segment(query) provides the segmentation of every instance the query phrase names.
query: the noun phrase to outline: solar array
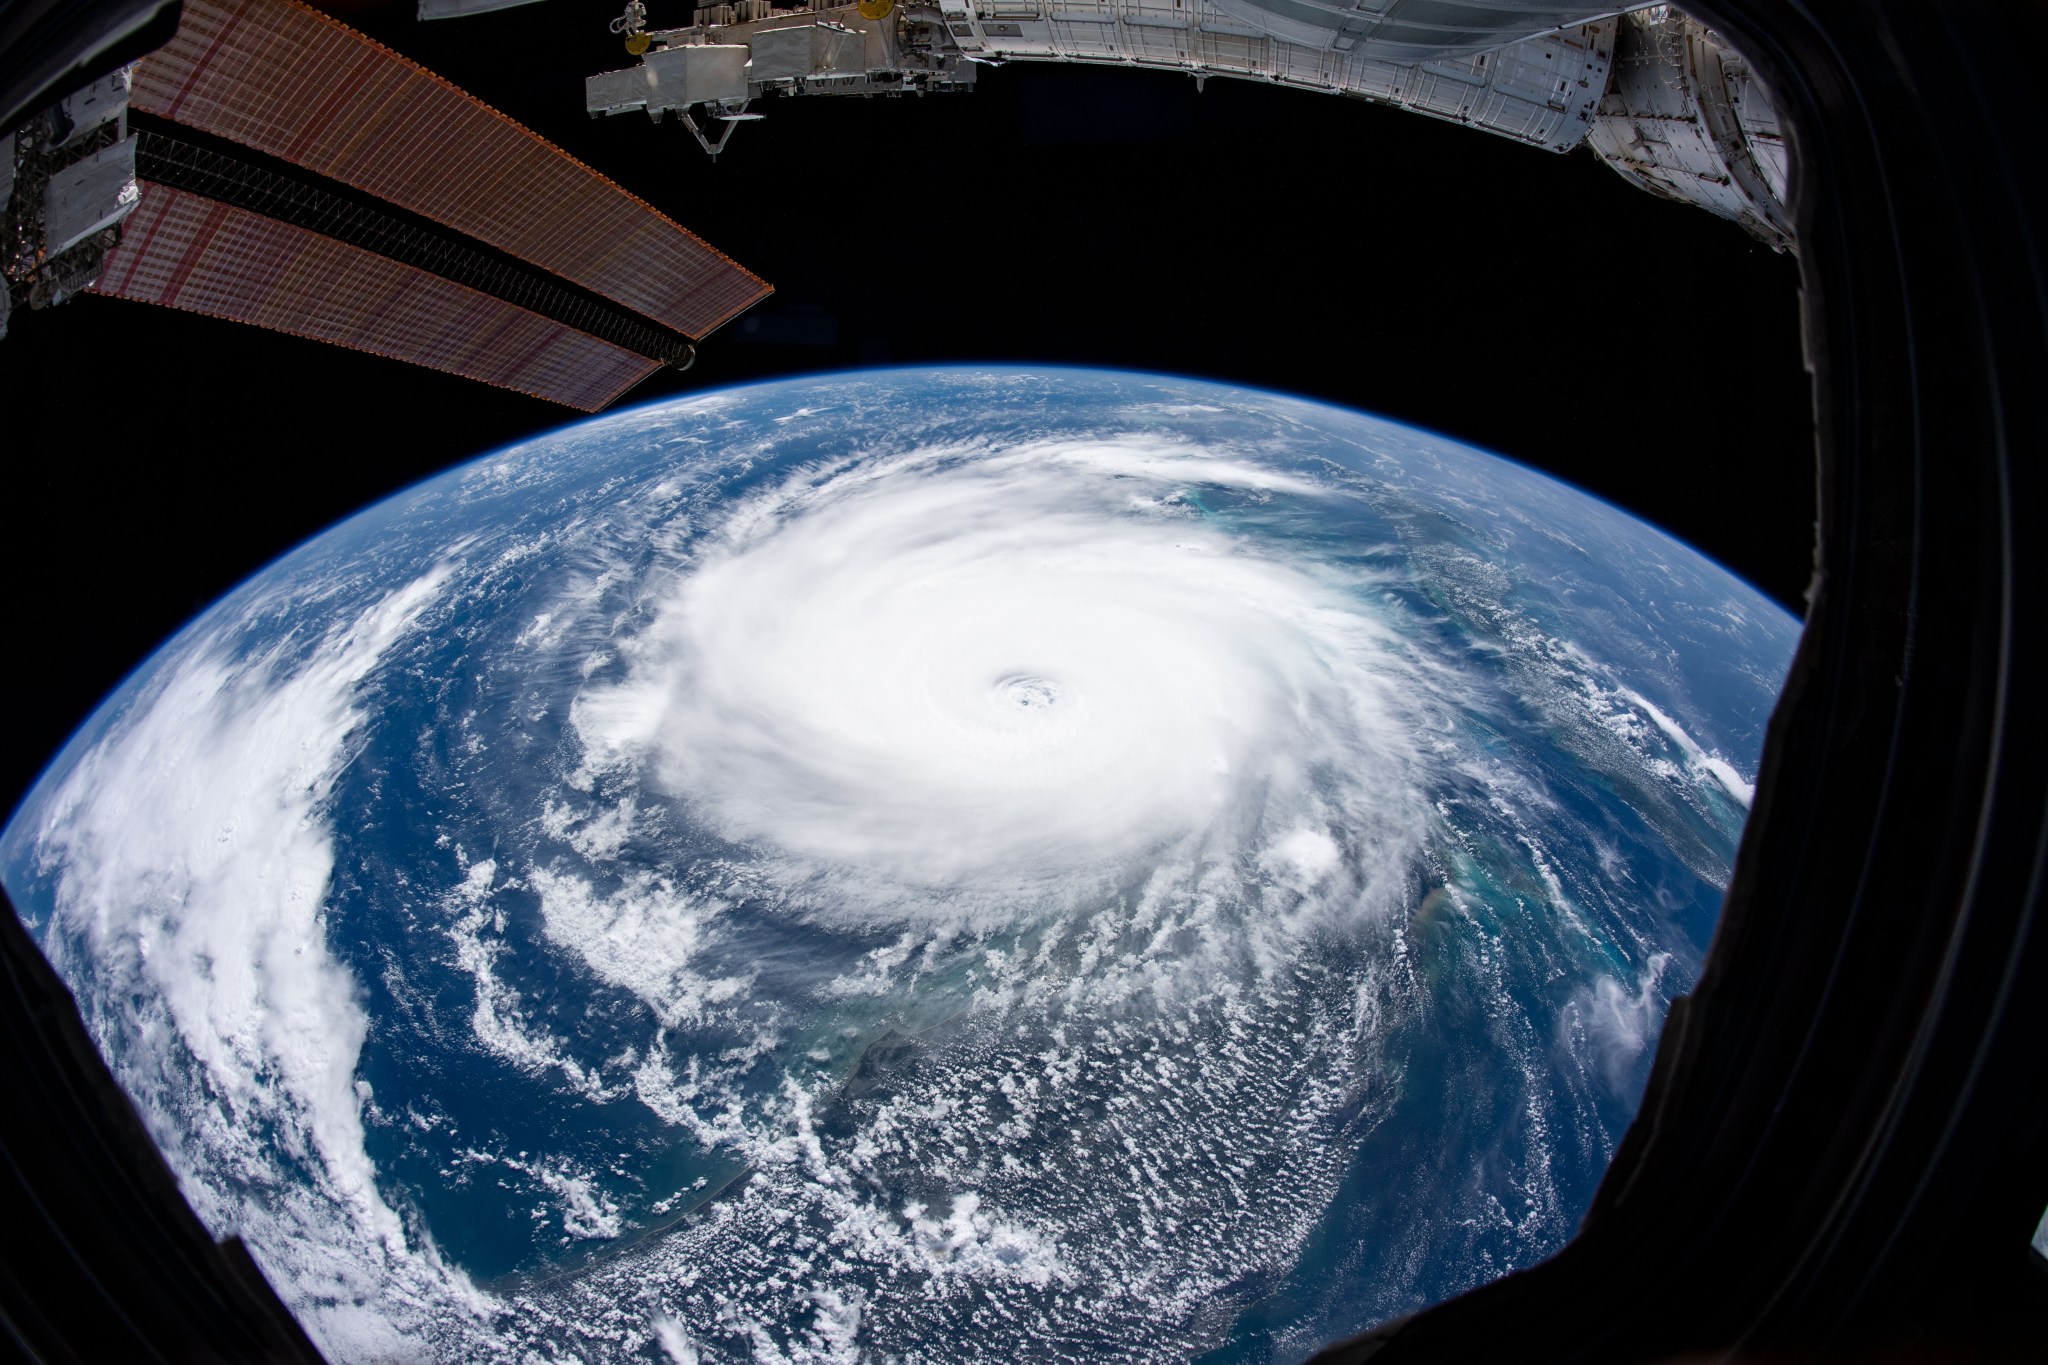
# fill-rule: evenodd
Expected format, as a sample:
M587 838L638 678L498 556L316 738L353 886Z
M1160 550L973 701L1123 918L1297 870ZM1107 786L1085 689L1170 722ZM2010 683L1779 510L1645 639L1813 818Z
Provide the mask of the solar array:
M700 338L771 292L763 281L611 181L435 74L296 0L186 0L183 21L171 42L139 64L131 94L133 107L241 143L390 202L547 270L696 339Z
M94 292L220 317L408 361L592 411L608 405L659 367L659 362L432 273L287 223L163 185L148 184Z
M664 363L683 358L690 346L680 335L632 311L430 224L408 222L377 201L337 193L331 182L315 184L298 168L273 169L254 164L244 150L226 143L204 148L173 135L143 128L135 140L135 169L139 179L223 202L366 249L470 287Z

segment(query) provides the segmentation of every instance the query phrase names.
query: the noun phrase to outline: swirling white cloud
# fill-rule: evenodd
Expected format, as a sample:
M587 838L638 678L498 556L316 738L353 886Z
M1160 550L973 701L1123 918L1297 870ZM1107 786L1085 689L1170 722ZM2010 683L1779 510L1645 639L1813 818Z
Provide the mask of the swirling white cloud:
M594 769L644 769L711 828L797 878L831 872L839 901L861 886L887 911L1044 908L1174 858L1208 864L1261 853L1295 871L1333 872L1336 847L1376 849L1375 867L1412 842L1422 813L1414 738L1441 707L1433 674L1372 610L1368 578L1286 553L1285 543L1233 533L1183 495L1203 485L1318 493L1250 462L1127 441L1040 443L1000 453L936 449L839 472L806 470L736 509L722 533L675 577L653 626L628 644L629 676L579 696L573 718Z
M1430 1021L1454 1018L1533 1136L1416 1235L1543 1248L1569 1218L1546 1126L1600 1147L1605 1100L1633 1084L1668 990L1685 975L1632 872L1629 841L1721 825L1749 789L1674 690L1610 668L1523 607L1482 477L1444 473L1438 501L1306 457L1282 407L1251 409L1277 449L1225 434L1223 406L1095 405L1090 423L1039 411L998 439L974 378L964 420L935 438L915 402L885 415L834 413L889 388L849 384L793 411L682 403L497 457L205 618L47 784L29 839L54 920L45 937L211 1226L244 1232L294 1306L337 1358L509 1359L657 1349L678 1360L915 1354L937 1332L957 1359L1014 1359L1014 1340L969 1327L982 1302L1024 1336L1120 1332L1133 1358L1177 1358L1213 1337L1220 1305L1287 1272L1403 1085L1404 1052ZM435 1180L515 1209L538 1249L609 1247L604 1259L509 1298L478 1292L436 1247ZM1619 823L1577 831L1564 799L1582 770L1621 794ZM1712 884L1716 844L1694 837L1682 855Z

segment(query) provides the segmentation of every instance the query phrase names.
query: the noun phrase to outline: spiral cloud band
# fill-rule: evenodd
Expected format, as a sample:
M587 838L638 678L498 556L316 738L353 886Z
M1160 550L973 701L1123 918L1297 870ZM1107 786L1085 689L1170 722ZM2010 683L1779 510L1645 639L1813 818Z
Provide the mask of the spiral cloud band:
M0 871L210 1229L235 1234L336 1361L968 1362L1282 1360L1552 1252L1569 1234L1634 1108L1666 1002L1693 981L1710 935L1796 624L1697 554L1568 488L1426 433L1282 397L1150 376L978 370L815 377L623 412L478 461L334 528L203 615L93 717L0 838Z
M1035 904L1024 886L1059 899L1156 863L1164 853L1223 865L1249 853L1309 875L1331 872L1337 848L1411 843L1421 809L1413 740L1431 706L1426 678L1367 606L1370 580L1285 554L1286 543L1233 534L1186 495L1197 484L1318 496L1308 485L1173 447L1074 441L1000 453L930 451L823 479L810 470L738 509L720 538L676 582L660 618L635 647L630 679L579 699L574 720L587 749L613 761L645 761L721 835L812 873L839 872L903 909L909 891L1006 898L1010 911Z

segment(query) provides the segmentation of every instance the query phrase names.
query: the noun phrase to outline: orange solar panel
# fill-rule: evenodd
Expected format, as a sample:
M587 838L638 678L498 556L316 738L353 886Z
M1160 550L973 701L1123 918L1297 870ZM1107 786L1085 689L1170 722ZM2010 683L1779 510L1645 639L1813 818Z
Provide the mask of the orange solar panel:
M658 362L444 278L310 231L165 186L148 184L92 291L234 320L421 364L591 411L602 408L658 368Z
M132 106L244 144L362 190L501 249L691 336L700 338L771 292L763 281L601 175L444 80L297 0L186 0L181 25L171 42L139 64L131 93Z

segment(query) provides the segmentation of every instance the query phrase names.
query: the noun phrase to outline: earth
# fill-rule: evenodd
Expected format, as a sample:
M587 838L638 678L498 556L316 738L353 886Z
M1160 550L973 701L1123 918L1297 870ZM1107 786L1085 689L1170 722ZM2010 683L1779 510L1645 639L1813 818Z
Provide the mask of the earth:
M0 875L209 1228L239 1234L318 1343L337 1361L1280 1361L1545 1257L1569 1238L1638 1102L1667 1003L1694 982L1714 927L1797 622L1716 564L1611 506L1500 458L1356 412L1209 383L1089 370L941 369L794 379L611 414L488 456L387 500L302 546L201 615L124 683L59 755L0 838Z

